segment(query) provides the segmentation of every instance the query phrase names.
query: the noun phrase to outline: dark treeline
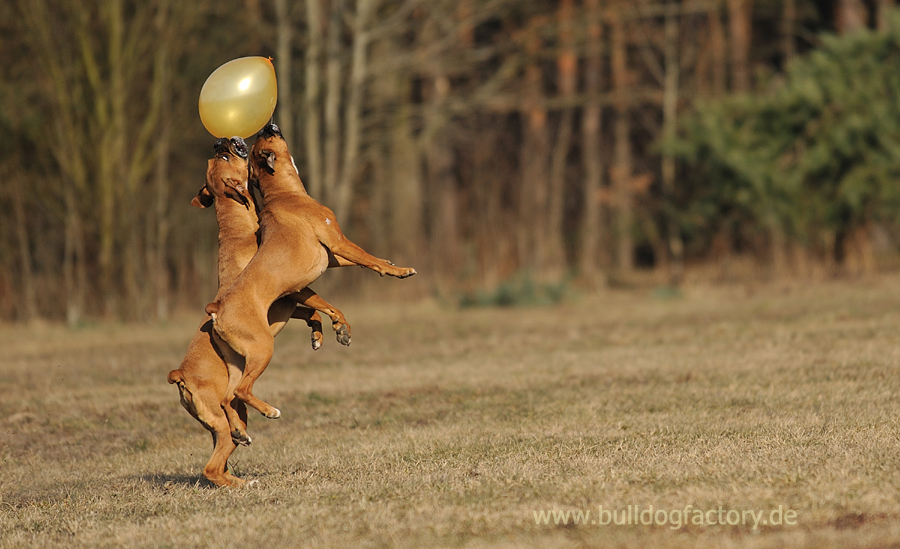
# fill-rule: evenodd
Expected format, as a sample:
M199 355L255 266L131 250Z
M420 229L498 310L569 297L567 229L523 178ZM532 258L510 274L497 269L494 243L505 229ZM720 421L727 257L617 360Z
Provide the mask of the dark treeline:
M894 220L878 207L897 168L896 143L886 143L870 174L882 187L841 195L846 173L870 162L866 146L803 173L783 157L785 150L802 159L810 149L828 157L831 149L795 137L828 130L821 118L842 109L841 89L807 112L807 119L764 128L782 139L765 150L754 147L754 122L804 110L804 82L835 73L787 68L809 62L811 54L829 50L834 58L897 60L889 51L900 40L890 24L892 0L404 0L139 0L11 0L0 4L0 124L7 150L0 158L0 320L115 318L136 319L166 318L176 306L202 306L215 293L215 216L189 207L190 199L201 185L213 141L200 124L196 101L205 78L225 61L248 55L273 56L280 84L277 117L310 193L335 210L346 235L375 254L418 269L421 274L403 285L383 283L377 290L449 297L492 289L523 273L541 284L573 279L586 286L627 279L636 269L657 268L662 280L679 284L686 266L744 254L771 273L792 272L795 256L827 269L877 270L877 242L893 247ZM365 276L353 273L331 276L341 291L358 291ZM853 117L835 132L863 132L854 143L877 140ZM821 215L812 221L804 217L808 199ZM854 108L864 109L873 99L858 96ZM819 183L833 190L818 198Z

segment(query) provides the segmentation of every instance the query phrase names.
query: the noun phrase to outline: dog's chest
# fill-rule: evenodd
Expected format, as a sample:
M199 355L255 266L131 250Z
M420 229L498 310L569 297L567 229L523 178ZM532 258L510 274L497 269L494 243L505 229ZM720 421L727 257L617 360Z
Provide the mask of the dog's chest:
M282 257L280 261L290 265L298 272L306 273L317 278L328 268L329 262L328 252L322 245L317 237L315 228L311 223L310 216L298 211L284 210L269 211L263 210L260 219L261 246L265 246L268 252L277 248L277 255Z

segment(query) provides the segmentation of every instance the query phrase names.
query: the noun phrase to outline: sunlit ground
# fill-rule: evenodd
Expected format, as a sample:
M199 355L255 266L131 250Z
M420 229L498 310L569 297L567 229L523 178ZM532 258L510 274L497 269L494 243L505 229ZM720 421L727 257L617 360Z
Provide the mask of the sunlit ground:
M259 482L249 490L216 489L200 477L211 448L209 435L179 406L176 388L165 383L166 374L179 363L200 316L163 326L100 325L73 331L54 326L0 328L0 547L188 546L421 547L577 547L600 544L621 547L878 547L900 540L900 277L775 288L693 288L680 297L660 299L651 291L611 291L548 308L450 309L433 305L351 304L329 295L353 326L353 346L341 347L328 332L322 350L310 350L306 325L294 322L278 339L275 359L255 387L256 394L281 409L284 418L273 421L251 414L252 447L238 449L231 462L234 473ZM633 523L620 525L600 507L621 519L632 509Z

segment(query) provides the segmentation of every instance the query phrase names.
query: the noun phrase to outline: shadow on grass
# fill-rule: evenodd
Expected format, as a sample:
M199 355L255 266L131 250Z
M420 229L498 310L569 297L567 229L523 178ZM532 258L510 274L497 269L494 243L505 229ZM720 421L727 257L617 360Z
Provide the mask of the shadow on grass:
M134 477L140 480L164 488L177 485L182 486L213 489L218 487L203 476L195 475L188 475L150 474Z

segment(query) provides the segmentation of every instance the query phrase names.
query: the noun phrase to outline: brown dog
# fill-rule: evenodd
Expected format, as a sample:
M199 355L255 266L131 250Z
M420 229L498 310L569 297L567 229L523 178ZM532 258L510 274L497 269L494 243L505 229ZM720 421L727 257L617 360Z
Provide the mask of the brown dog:
M342 234L333 212L309 196L297 172L285 141L275 124L269 124L259 132L250 156L251 180L257 180L264 207L260 213L261 244L257 253L234 283L205 308L212 317L215 332L233 349L246 359L242 377L234 392L226 394L222 404L228 404L234 396L271 419L280 417L280 410L255 397L252 392L253 384L270 362L274 348L274 339L268 329L266 311L275 300L307 286L317 279L329 266L357 265L400 278L416 275L415 269L397 267L388 261L372 256L350 241ZM237 420L233 426L232 436L238 441L246 436Z
M238 486L245 482L227 472L227 461L237 446L231 435L230 421L240 422L245 430L247 408L238 399L231 399L225 406L229 411L228 415L222 405L224 397L240 381L240 373L227 366L227 362L240 366L242 359L226 346L213 347L211 318L207 316L191 341L185 357L179 368L168 373L168 382L178 384L182 404L188 412L213 434L214 451L203 472L204 476L217 485ZM257 249L258 220L255 205L248 186L247 147L241 139L221 139L215 143L215 158L208 160L207 181L191 204L205 208L214 204L219 226L219 244L218 267L220 288L226 288L250 261ZM297 302L322 311L331 316L340 342L349 345L350 333L343 315L306 287L296 294L274 302L267 315L267 330L274 337L291 317L304 319L313 328L312 343L315 350L321 345L321 318L317 311L296 306ZM230 373L234 383L229 383Z

